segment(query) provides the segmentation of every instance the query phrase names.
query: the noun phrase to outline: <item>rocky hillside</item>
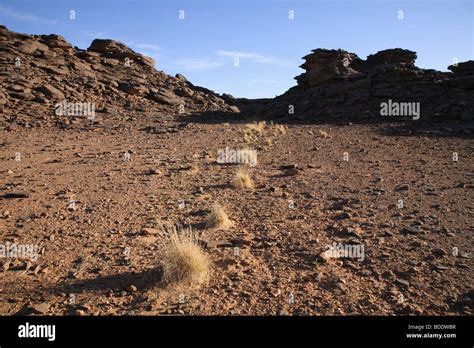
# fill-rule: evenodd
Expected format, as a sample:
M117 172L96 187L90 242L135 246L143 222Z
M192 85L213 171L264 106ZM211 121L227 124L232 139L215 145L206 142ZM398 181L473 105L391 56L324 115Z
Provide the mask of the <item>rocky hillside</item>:
M390 99L402 103L420 103L421 119L450 118L472 120L474 113L474 60L447 67L453 72L446 73L428 69L421 69L415 66L416 52L397 48L381 51L362 60L356 54L341 50L314 49L311 54L304 57L305 63L300 66L307 71L296 77L298 84L279 97L254 104L244 101L237 103L243 109L254 107L264 114L276 117L295 117L300 119L317 118L339 118L362 119L380 117L380 105Z
M77 122L85 122L82 118L55 115L55 105L63 101L81 103L94 103L96 112L111 112L115 114L132 110L141 111L156 111L175 114L193 112L219 111L232 112L238 111L235 106L231 107L212 91L192 85L185 77L179 74L173 77L155 69L155 63L153 59L135 52L122 43L111 40L95 39L87 50L82 50L69 44L64 38L58 35L26 35L10 31L4 26L0 26L0 104L2 108L0 115L0 126L6 127L11 124L33 127L47 123L65 125Z
M361 119L380 117L381 104L390 100L401 103L419 103L421 119L443 118L473 120L474 108L474 60L447 67L453 72L441 72L430 69L422 69L415 66L416 52L397 48L381 51L362 60L356 54L341 50L316 49L304 57L305 63L301 65L305 72L295 78L299 84L282 95L273 99L252 100L217 94L205 88L195 86L179 74L173 77L155 69L155 60L135 52L124 44L113 40L96 39L86 51L73 46L58 35L28 35L11 32L4 26L0 26L0 104L2 108L0 115L0 127L7 128L12 124L31 127L53 124L65 126L75 123L88 122L86 118L62 116L56 113L57 104L65 101L69 103L93 103L97 113L128 116L133 112L161 112L165 114L180 114L210 112L236 113L241 110L250 116L273 117L286 117L292 119L332 119L336 118Z

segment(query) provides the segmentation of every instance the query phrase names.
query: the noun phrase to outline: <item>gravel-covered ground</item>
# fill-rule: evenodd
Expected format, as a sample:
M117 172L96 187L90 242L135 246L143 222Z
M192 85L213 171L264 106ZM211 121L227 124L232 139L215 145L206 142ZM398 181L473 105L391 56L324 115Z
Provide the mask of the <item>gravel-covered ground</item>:
M33 245L40 252L36 260L12 257L0 259L0 314L34 313L66 315L160 315L164 314L219 315L371 315L410 314L421 315L472 315L473 287L472 255L474 220L473 192L474 180L472 130L444 125L436 128L415 129L412 123L289 125L285 132L274 133L274 127L267 125L261 134L245 142L243 122L210 123L153 114L136 114L130 119L100 115L93 125L72 124L65 129L51 127L15 128L2 132L0 143L0 239L4 245ZM207 283L197 287L161 285L159 244L163 226L191 225L197 230L212 261L211 275ZM238 164L216 164L217 150L226 149L257 149L258 163L249 170L255 183L254 189L237 190L229 186ZM219 201L235 224L228 231L206 230L205 225L208 210L215 201ZM328 257L328 246L340 244L348 253L339 258ZM297 165L297 169L285 173L281 165ZM11 197L12 193L26 194L24 198Z

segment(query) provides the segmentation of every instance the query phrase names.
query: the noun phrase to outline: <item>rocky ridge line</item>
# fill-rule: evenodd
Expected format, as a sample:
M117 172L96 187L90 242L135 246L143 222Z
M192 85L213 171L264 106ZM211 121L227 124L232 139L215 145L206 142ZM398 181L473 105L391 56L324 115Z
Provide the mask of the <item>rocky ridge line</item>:
M265 116L294 118L303 120L314 119L361 119L380 118L380 104L389 100L403 103L410 102L420 103L421 119L432 119L443 118L467 120L474 120L474 60L447 67L453 72L442 72L431 69L422 69L415 66L416 53L405 49L396 48L381 51L362 60L356 54L341 50L316 49L304 58L306 62L300 66L307 71L295 78L299 84L283 94L273 99L250 100L246 99L237 99L233 102L244 111L251 110ZM292 106L293 114L288 110ZM226 101L232 102L231 98Z
M2 108L0 115L0 127L7 127L12 124L28 127L42 126L47 123L65 125L77 122L82 122L81 118L55 115L55 105L63 101L83 103L94 103L97 111L124 114L130 111L153 111L170 114L179 114L220 111L225 112L238 112L238 108L229 105L213 91L195 86L179 74L173 77L155 69L155 60L136 52L120 42L112 40L95 39L87 51L74 47L60 35L29 35L12 32L4 26L0 26L0 104Z

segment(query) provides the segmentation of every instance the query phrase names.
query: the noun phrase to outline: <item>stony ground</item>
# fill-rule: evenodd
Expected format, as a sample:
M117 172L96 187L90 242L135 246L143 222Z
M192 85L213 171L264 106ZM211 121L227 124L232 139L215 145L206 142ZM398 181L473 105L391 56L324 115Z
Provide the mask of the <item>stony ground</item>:
M474 194L473 144L471 131L446 127L418 132L403 124L288 125L286 134L273 134L271 126L250 142L243 141L244 122L217 123L193 122L168 116L142 114L124 118L111 117L88 126L78 123L65 128L18 128L2 132L0 143L0 237L3 242L40 245L41 253L36 261L2 258L3 271L0 275L0 314L153 315L167 314L240 315L386 315L395 314L472 315L473 286L472 255L474 220ZM159 244L162 226L193 225L199 232L213 263L210 280L200 287L162 286L159 282ZM247 147L258 151L258 164L250 170L256 186L253 190L237 190L228 186L238 166L216 164L217 150L227 147L235 149ZM205 230L206 215L215 200L224 206L235 226L226 231ZM320 256L333 243L363 246L363 258L329 258ZM297 163L299 170L288 176L278 167ZM8 193L26 193L27 198L9 198Z

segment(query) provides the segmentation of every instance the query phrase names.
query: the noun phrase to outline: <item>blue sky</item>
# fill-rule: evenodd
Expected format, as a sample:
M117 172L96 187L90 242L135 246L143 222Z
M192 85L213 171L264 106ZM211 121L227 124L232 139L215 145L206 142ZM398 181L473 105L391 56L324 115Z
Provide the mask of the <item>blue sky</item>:
M474 59L473 37L474 13L472 0L247 0L30 0L0 0L0 23L15 31L33 34L59 34L78 47L86 49L94 38L110 38L124 42L137 51L153 57L157 61L156 68L170 74L181 73L194 83L222 93L229 93L237 97L275 97L297 83L293 78L304 71L297 66L303 63L302 57L315 48L341 48L355 53L362 58L383 49L398 47L414 50L418 53L417 65L423 68L433 68L445 71L455 58L461 61ZM75 11L75 19L70 19L70 10ZM403 11L403 19L399 19L399 10ZM293 11L295 17L291 20L289 11ZM240 59L237 67L235 58Z

